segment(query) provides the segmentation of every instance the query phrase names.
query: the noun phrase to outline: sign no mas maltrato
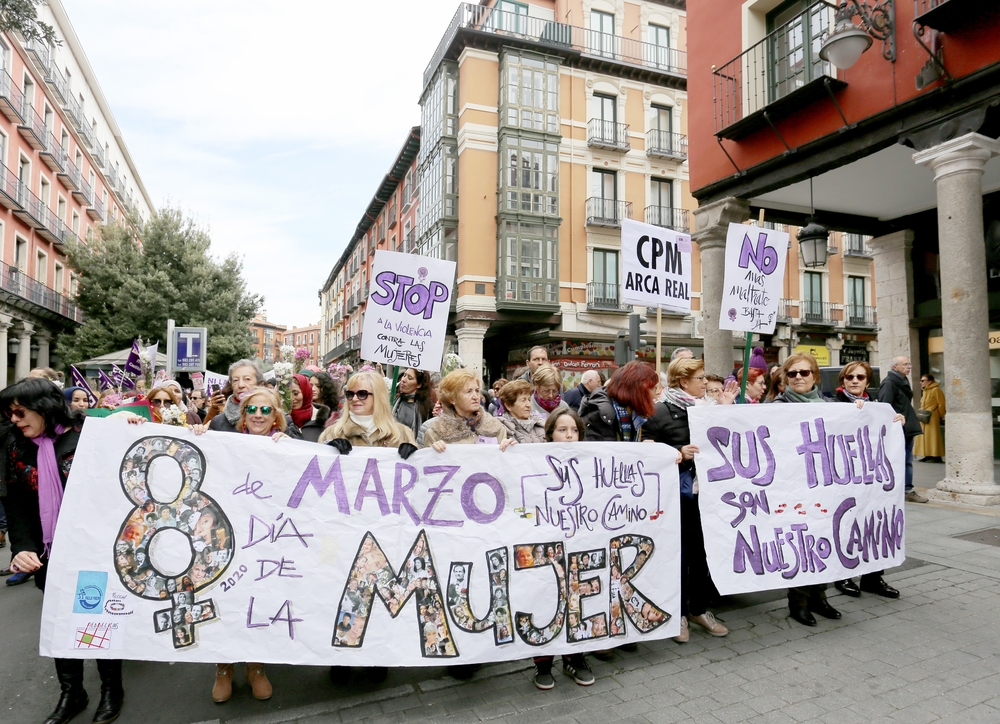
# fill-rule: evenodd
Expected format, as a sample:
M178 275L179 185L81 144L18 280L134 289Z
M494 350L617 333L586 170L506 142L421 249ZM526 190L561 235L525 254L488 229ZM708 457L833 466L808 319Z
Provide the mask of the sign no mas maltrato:
M453 291L456 266L455 262L402 253L378 250L375 256L361 342L361 359L431 371L439 370L444 350L445 337Z
M691 239L689 235L661 227L626 219L622 223L622 280L621 302L629 304L634 304L674 311L691 312Z
M725 265L725 278L720 315L719 328L743 332L774 333L784 277L789 234L753 225L730 224L727 235Z

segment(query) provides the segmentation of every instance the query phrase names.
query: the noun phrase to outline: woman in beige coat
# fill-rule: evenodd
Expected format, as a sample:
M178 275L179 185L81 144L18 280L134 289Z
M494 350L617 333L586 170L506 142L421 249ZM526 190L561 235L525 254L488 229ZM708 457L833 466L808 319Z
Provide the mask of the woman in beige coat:
M370 447L400 447L407 444L416 449L412 430L396 421L393 417L388 393L380 375L370 370L353 374L346 384L345 399L346 412L332 425L326 428L319 438L319 443L327 443L336 448L343 454L348 454L353 446ZM412 450L406 453L401 449L400 454L407 457Z
M913 456L922 458L921 462L943 462L944 446L941 425L942 420L946 413L946 405L944 393L940 388L939 384L931 374L924 374L920 380L922 393L920 409L930 411L930 420L926 423L921 423L924 433L915 439Z
M424 435L424 445L432 447L439 452L444 452L446 444L499 444L502 451L516 442L507 436L507 431L497 419L483 410L481 404L481 381L469 369L461 368L450 373L441 381L437 396L442 404L442 412L432 423Z

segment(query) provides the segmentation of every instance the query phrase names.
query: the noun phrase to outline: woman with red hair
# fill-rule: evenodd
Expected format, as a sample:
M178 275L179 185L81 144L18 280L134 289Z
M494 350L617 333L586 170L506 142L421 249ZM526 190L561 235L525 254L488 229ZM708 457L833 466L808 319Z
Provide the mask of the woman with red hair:
M658 377L652 366L634 359L617 370L604 388L597 388L581 406L579 412L586 426L586 441L615 441L642 442L641 426L654 412L654 403L659 385Z
M767 383L766 371L751 366L748 373L745 399L741 397L737 399L737 404L753 404L760 403L764 396L766 391ZM742 368L737 375L737 382L742 384L743 372Z

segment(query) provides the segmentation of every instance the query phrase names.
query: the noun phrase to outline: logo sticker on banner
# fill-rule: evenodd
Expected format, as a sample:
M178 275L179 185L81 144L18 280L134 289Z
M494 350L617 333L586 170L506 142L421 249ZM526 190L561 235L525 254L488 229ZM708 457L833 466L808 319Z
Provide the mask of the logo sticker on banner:
M92 571L79 571L77 578L76 594L73 605L73 613L88 614L101 610L107 585L108 574L104 572Z
M848 403L805 404L735 405L690 408L691 444L699 446L696 464L700 491L699 500L706 551L713 579L722 594L732 594L825 583L899 566L905 561L904 436L891 405L869 402L861 409Z
M361 359L437 372L442 361L456 267L455 262L396 252L377 250L375 255L371 289L365 314L361 345Z
M774 332L782 292L789 236L786 232L766 229L761 226L730 224L727 235L725 261L725 276L719 325L720 329L770 334Z
M162 425L127 426L118 421L92 419L83 430L63 505L75 515L60 517L44 599L40 647L44 656L84 657L111 647L121 658L172 661L254 661L312 665L409 666L488 662L592 650L676 635L680 631L678 474L672 447L629 443L543 444L510 447L453 445L444 454L425 448L403 461L394 449L356 448L347 456L308 442L209 432L201 436ZM95 607L83 616L71 613L77 599ZM162 492L180 471L181 487ZM123 590L106 594L109 577Z
M689 235L664 228L623 218L621 236L622 268L621 302L676 311L691 312L691 261L692 243Z

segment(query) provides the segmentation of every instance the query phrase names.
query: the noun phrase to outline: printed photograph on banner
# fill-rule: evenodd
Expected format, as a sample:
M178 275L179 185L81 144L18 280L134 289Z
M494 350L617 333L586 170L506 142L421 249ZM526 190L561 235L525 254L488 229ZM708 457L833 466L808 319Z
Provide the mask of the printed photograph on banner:
M622 219L621 246L622 269L620 291L620 303L632 304L674 311L691 312L691 268L692 246L690 235L665 228L628 219ZM609 280L607 284L615 284L618 280Z
M211 432L200 435L151 423L138 427L111 419L93 419L83 429L63 504L75 515L60 517L43 605L40 648L47 656L84 657L110 647L125 659L196 662L240 660L309 665L426 666L492 662L587 651L674 636L680 631L680 556L677 452L668 446L631 443L543 444L509 447L452 445L444 453L420 449L404 461L395 449L357 448L345 457L324 445Z
M783 286L789 238L788 233L753 225L731 224L728 229L725 256L725 277L719 323L720 329L769 334L774 332Z
M705 547L713 580L722 594L744 593L832 582L899 566L905 561L905 457L903 429L890 405L868 401L861 409L849 403L811 404L737 405L690 408L691 443L701 450L695 457Z
M451 261L378 249L375 256L361 338L361 359L435 372L440 369L451 302L454 289L456 264Z

